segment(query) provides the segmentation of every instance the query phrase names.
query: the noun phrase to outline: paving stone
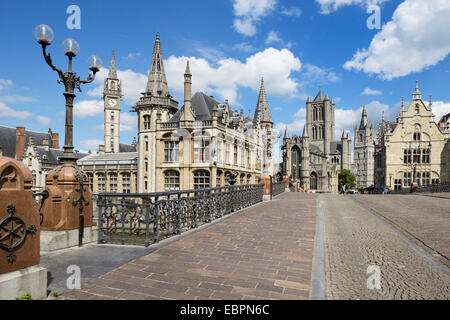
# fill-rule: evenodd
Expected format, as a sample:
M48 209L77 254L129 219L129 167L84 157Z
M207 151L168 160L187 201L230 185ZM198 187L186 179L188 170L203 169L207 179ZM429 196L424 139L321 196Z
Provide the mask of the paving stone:
M301 280L301 284L294 281L286 282L293 289L302 289L309 292L309 283L303 282L311 273L315 231L315 220L317 212L317 194L285 193L274 200L255 206L212 226L155 251L101 277L101 281L92 290L97 294L122 299L145 296L150 299L228 299L237 300L246 298L257 299L297 299L304 298L305 294L299 295L286 291L284 286L277 285L277 281L285 281L290 277L295 277ZM118 289L106 287L112 286Z

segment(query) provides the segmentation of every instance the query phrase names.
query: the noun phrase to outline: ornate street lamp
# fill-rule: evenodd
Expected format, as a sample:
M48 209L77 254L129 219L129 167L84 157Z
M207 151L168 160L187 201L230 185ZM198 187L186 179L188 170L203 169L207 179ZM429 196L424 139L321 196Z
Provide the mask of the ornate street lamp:
M63 146L64 153L60 158L60 162L64 165L76 166L76 162L77 158L74 154L73 139L73 102L76 96L74 92L76 88L81 92L80 85L94 82L96 73L100 70L102 63L101 59L94 55L90 56L88 60L89 68L92 72L86 80L80 80L76 73L72 71L72 59L78 54L80 47L76 40L70 38L63 41L62 48L63 46L64 53L69 59L67 72L61 72L63 71L53 65L50 54L47 54L46 50L47 46L50 46L54 38L54 32L49 26L41 24L37 26L34 31L35 38L42 47L44 58L47 63L52 69L58 73L59 77L58 83L63 83L65 87L65 91L63 94L66 99L65 141L65 145Z
M100 71L102 63L101 59L94 55L90 56L88 60L88 66L92 73L86 80L80 80L76 73L72 71L72 59L77 56L80 49L79 45L76 40L69 38L63 41L62 46L64 53L68 58L68 71L64 72L53 65L51 57L46 51L47 46L50 46L54 38L54 32L48 25L38 25L34 31L35 38L42 47L44 59L51 68L58 73L59 78L57 83L63 83L65 87L64 95L66 102L65 136L64 153L58 160L62 163L53 171L53 178L60 189L66 192L71 191L79 193L78 199L74 199L72 203L73 207L78 206L79 210L79 246L81 247L83 243L83 239L85 223L83 209L90 204L84 195L87 191L84 186L84 182L87 178L77 165L77 158L74 153L73 138L73 103L76 96L75 89L81 90L80 85L91 83L95 80L96 73ZM70 214L70 210L66 207L62 206L63 210L59 214ZM48 211L48 215L54 214L53 211Z

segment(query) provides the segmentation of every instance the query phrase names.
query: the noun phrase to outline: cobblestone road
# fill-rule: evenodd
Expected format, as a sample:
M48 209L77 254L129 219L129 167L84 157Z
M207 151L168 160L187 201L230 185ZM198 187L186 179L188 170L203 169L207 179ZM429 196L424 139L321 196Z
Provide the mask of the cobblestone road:
M436 199L425 197L411 199L412 196L385 197L369 196L346 197L333 195L321 195L321 208L323 213L326 260L327 299L450 299L450 279L445 266L437 266L431 259L427 259L405 241L390 227L377 218L365 208L384 207L382 211L392 219L400 224L404 230L410 230L420 239L434 241L440 238L442 242L448 240L448 204L435 205ZM367 274L370 265L379 266L381 273L381 290L368 290L367 281L373 273ZM412 214L408 206L416 206L416 213ZM435 248L445 252L440 245L436 244Z
M252 299L308 299L310 290L317 206L317 195L292 193L287 193L276 198L272 201L252 207L204 230L189 236L112 271L84 285L81 289L64 294L61 299L180 299L225 299L229 300Z

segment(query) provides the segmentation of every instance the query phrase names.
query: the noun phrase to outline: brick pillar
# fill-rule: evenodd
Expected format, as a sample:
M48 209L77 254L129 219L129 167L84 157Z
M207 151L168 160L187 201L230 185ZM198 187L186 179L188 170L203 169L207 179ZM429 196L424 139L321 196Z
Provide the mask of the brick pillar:
M269 175L264 175L266 174L262 175L261 175L259 180L259 184L264 186L264 195L263 200L265 201L269 201L271 197L271 180Z
M39 266L40 262L40 224L39 207L32 194L32 173L22 162L6 157L0 157L0 216L2 236L11 230L16 236L12 238L6 237L2 241L3 247L0 251L0 300L12 300L30 292L35 300L47 298L47 270Z
M16 130L16 146L15 151L16 151L15 155L17 160L19 160L23 157L25 149L26 140L25 133L25 128L23 127L17 127Z

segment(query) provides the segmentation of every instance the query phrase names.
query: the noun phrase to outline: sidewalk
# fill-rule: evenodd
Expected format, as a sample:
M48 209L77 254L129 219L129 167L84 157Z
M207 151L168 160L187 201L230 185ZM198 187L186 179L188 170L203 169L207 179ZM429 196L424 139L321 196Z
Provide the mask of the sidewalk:
M62 295L59 299L89 300L94 299L124 299L128 300L145 299L185 299L189 300L222 299L232 300L251 299L308 299L310 289L317 208L317 194L285 193L272 201L257 205L241 212L224 221L189 236L137 259L101 276L82 286L81 290L72 291Z

